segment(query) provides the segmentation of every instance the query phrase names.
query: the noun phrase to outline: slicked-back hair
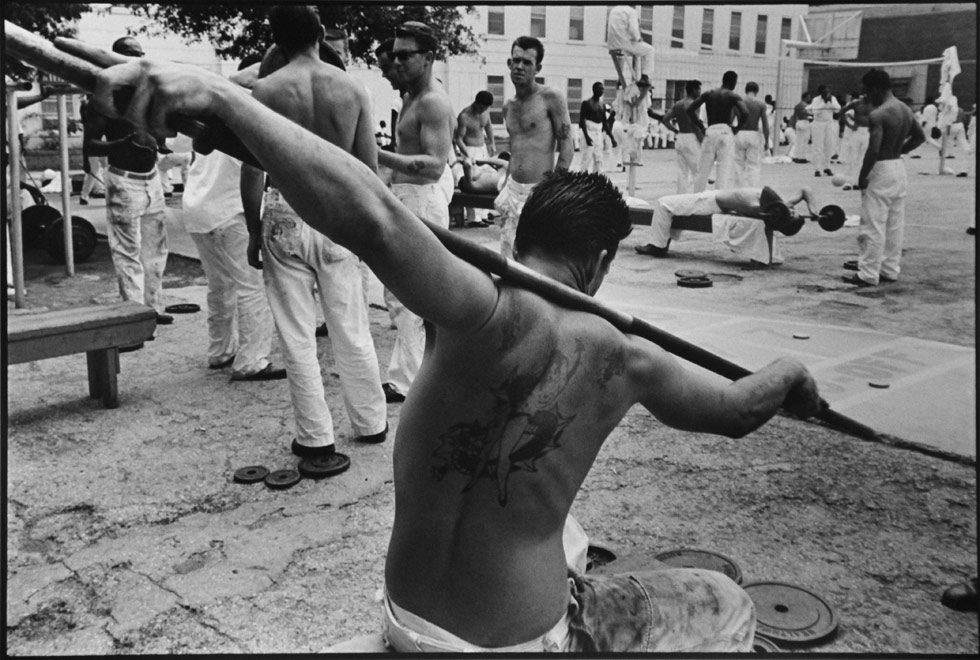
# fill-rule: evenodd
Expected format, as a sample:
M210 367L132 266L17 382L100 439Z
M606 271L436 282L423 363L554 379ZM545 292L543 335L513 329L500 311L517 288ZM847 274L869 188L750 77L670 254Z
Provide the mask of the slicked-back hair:
M544 56L544 46L540 40L534 37L528 36L520 36L512 42L511 50L511 54L515 46L525 50L533 48L537 54L537 59L536 64L540 65L542 63Z
M886 71L879 69L870 69L861 79L862 84L869 89L885 90L889 90L891 87L890 77Z
M628 207L620 192L606 176L596 173L560 171L546 174L543 180L534 187L521 212L516 233L515 248L520 254L536 249L551 256L564 258L586 264L596 259L602 250L608 250L607 263L614 257L620 241L631 232L631 224Z
M310 5L287 5L273 6L268 13L268 19L275 44L279 46L288 57L319 42L321 35L321 22L316 8Z

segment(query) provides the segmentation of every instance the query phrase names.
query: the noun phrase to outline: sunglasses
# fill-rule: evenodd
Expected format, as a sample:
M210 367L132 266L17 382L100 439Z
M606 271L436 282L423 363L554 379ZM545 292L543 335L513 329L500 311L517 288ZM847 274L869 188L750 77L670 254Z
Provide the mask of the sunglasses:
M400 51L395 51L391 53L391 58L399 61L404 62L413 56L420 53L427 52L422 50L404 50Z

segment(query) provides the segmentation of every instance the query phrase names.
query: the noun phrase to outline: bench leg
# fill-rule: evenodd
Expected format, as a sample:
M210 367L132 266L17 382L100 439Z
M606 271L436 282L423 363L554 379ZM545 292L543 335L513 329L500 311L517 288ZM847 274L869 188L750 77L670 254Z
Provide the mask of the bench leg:
M119 371L119 357L118 348L113 348L87 352L89 391L91 398L101 398L104 408L118 408L118 398L117 375Z
M89 390L89 396L94 399L101 397L103 388L101 378L101 371L100 366L103 361L102 356L103 351L89 351L86 353L87 361L87 367Z
M768 247L769 253L769 260L768 264L772 266L773 242L774 237L773 230L767 227L765 231L765 235Z

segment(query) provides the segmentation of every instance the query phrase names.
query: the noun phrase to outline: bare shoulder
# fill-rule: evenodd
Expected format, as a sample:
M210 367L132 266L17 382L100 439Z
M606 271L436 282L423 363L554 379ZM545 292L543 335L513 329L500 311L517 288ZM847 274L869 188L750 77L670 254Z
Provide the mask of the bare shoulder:
M428 116L433 116L439 119L446 117L454 117L452 106L448 95L440 89L428 89L417 98L416 102L418 107L423 113L423 117Z

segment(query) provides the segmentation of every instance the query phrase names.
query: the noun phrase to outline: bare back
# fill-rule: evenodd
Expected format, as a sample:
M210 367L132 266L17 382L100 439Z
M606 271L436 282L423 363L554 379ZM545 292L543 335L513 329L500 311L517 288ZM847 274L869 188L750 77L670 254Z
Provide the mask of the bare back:
M517 183L538 183L543 177L544 173L555 169L555 152L559 141L568 141L569 123L567 108L560 94L552 88L535 84L530 94L523 98L515 97L507 101L504 107L505 122L510 138L511 159L508 173Z
M904 103L891 96L887 101L870 112L869 121L872 129L878 128L881 132L881 139L877 154L877 161L897 159L903 152L903 146L911 134L915 120L911 110Z
M568 596L562 534L566 514L602 443L638 397L627 367L641 361L632 354L632 340L596 316L562 309L533 294L498 282L499 298L492 317L477 333L462 335L439 331L433 352L426 357L402 411L394 453L396 512L386 569L386 585L395 603L477 645L498 646L521 642L550 629L565 612Z
M675 103L664 117L664 121L675 120L679 132L683 134L695 133L695 124L693 119L688 115L687 111L694 99L688 97L680 100Z
M347 73L311 57L299 56L285 66L257 82L253 90L253 96L265 105L326 140L353 155L375 169L377 164L367 99L363 91Z
M757 131L761 130L760 124L767 111L767 107L765 103L754 98L748 96L743 99L748 114L740 126L740 130L753 131Z
M731 124L733 113L742 102L741 98L735 91L724 88L717 88L702 95L706 111L708 125L721 124ZM742 107L744 110L744 103Z

